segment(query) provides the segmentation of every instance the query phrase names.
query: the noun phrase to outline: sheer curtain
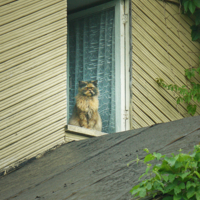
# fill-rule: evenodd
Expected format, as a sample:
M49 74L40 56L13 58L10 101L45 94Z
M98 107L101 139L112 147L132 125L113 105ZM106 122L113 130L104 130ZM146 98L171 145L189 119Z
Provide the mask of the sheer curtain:
M69 115L71 116L75 102L75 97L78 92L78 82L81 80L85 81L94 80L98 80L98 87L100 92L99 99L99 112L102 119L103 132L111 133L115 131L115 44L114 7L106 10L96 13L92 15L86 16L68 22L69 32L68 36L69 38L69 50L68 48L69 56L69 98Z

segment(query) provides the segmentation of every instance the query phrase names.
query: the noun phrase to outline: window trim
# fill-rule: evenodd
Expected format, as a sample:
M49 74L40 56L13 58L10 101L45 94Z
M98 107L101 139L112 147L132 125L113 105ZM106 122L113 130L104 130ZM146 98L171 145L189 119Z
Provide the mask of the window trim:
M116 110L115 117L116 121L116 125L115 132L125 131L126 130L130 130L130 99L130 66L129 55L130 49L129 45L129 1L125 0L116 0L97 6L81 11L72 14L68 16L68 21L78 18L82 16L86 16L103 10L111 7L115 7L115 49L118 51L115 51L115 70L116 74L115 81L115 98L116 104L115 106ZM68 51L67 60L67 97L69 97L69 57L69 53ZM69 120L69 101L67 101L67 120ZM126 18L128 21L124 21L124 14L126 14ZM69 50L69 41L67 46Z

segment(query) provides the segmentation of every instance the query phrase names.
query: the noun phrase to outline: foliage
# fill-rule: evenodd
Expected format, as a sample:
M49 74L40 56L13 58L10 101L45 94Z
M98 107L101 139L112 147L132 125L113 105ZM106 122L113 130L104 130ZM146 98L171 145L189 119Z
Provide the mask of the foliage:
M200 84L194 83L196 82L191 82L191 88L189 88L184 85L181 87L176 86L178 85L172 84L166 84L163 79L159 78L160 79L156 79L156 81L158 84L160 86L164 88L169 90L174 91L178 94L177 103L177 104L181 104L179 103L183 102L187 103L187 110L189 114L194 115L196 111L196 107L198 106L192 104L190 100L194 100L196 102L200 102ZM190 80L191 78L196 76L196 73L200 75L200 65L199 63L199 67L195 68L186 69L185 72L185 76Z
M130 190L131 194L135 197L141 197L161 195L163 196L163 200L178 200L182 199L186 200L190 199L191 200L200 200L200 145L195 146L192 154L185 154L181 153L181 148L178 155L170 154L173 156L168 157L159 153L155 153L151 154L148 149L144 149L147 153L146 157L145 157L143 162L147 165L146 172L139 177L139 181L142 177L146 176L147 178L139 183L139 184L135 186ZM155 159L160 163L152 167L152 165L146 163ZM139 162L139 160L137 157L136 161Z
M200 8L199 10L200 6L200 0L180 0L180 2L183 7L183 12L188 15L190 16L190 15L194 16L195 20L195 24L192 26L191 27L191 36L193 41L200 39Z
M191 88L189 88L184 85L181 87L176 86L178 85L169 84L169 85L165 83L163 79L159 78L160 79L155 79L158 84L158 85L164 88L169 90L174 91L179 95L177 99L177 104L181 104L179 103L184 102L187 104L187 110L189 114L193 115L196 113L196 109L197 105L192 104L190 100L194 100L194 102L200 102L200 84L196 84L195 82L191 82ZM200 39L200 0L179 0L181 5L182 10L183 8L183 13L194 17L195 22L193 26L191 26L191 36L193 41L198 40ZM185 75L188 80L189 80L197 74L199 74L200 76L200 64L199 67L195 68L190 68L185 70ZM168 0L163 0L166 1Z

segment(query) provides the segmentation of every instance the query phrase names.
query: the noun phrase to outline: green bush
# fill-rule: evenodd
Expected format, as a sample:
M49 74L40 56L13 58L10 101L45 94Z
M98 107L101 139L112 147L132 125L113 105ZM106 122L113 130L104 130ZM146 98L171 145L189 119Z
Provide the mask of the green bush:
M143 197L150 196L154 197L158 195L163 197L163 200L182 200L180 199L189 200L200 200L200 145L195 146L192 154L184 154L180 152L183 150L179 149L180 153L178 155L170 154L173 156L168 157L159 153L155 153L151 154L148 149L144 149L147 153L146 157L145 157L143 162L147 165L146 172L139 177L139 181L142 177L146 176L146 179L142 181L137 185L132 188L130 192L134 197L138 197L142 198ZM152 167L152 165L146 163L155 159L160 163ZM140 160L137 158L137 163Z
M191 84L191 87L189 88L184 85L180 87L174 84L166 84L163 79L159 78L156 79L156 81L160 87L162 87L168 90L170 90L175 92L178 94L177 101L176 99L177 104L181 104L179 103L184 102L187 104L187 112L193 116L196 112L197 105L193 103L197 102L200 103L200 84L193 82L192 82L189 80L193 77L197 77L195 76L200 75L200 63L199 66L196 68L190 68L185 70L185 76ZM195 102L191 103L192 99ZM199 58L200 60L200 57Z

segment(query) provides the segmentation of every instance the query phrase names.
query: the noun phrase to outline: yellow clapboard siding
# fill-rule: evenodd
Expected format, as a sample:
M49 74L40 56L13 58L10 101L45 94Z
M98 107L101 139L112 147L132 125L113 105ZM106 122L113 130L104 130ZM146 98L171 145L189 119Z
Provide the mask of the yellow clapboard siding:
M151 37L149 32L147 33L146 31L142 30L142 29L136 22L134 23L136 30L137 28L137 32L134 33L134 35L139 41L143 41L145 42L141 44L147 43L149 44L149 48L155 49L156 51L160 53L159 57L161 57L164 64L168 63L169 55L167 52L167 49L164 49L164 47L167 47L167 44L161 46ZM182 59L181 58L179 59L179 55L176 55L176 58L175 60L171 55L170 58L170 62L172 66L178 70L176 71L180 73L176 76L184 75L185 72L183 67L179 67L180 64L184 66L188 66L189 64ZM177 58L180 63L178 63L177 60L176 60ZM154 53L154 55L156 54L158 53ZM146 41L143 40L145 39ZM160 56L162 55L162 57ZM165 59L165 62L164 61Z
M149 75L151 74L154 73L156 74L152 77L154 81L156 78L160 78L164 79L167 84L173 84L173 81L170 81L169 77L162 73L162 71L158 68L160 67L155 67L154 63L150 60L146 58L146 59L142 59L148 54L143 54L143 53L140 49L135 46L135 54L133 54L133 60L135 61L139 60L138 59L139 56L141 63L143 61L146 63L140 64L141 67L145 72L146 70ZM159 87L160 91L159 91L162 96L166 96L167 99L170 99L170 101L173 105L173 101L168 94L170 94L173 99L177 96L172 95L175 94L170 91L167 91ZM188 115L186 111L186 108L187 106L185 104L181 104L181 105L185 110L181 110L184 112L182 112L183 116L188 117Z
M0 71L1 91L1 109L0 116L2 124L0 138L1 157L0 164L0 171L17 165L25 160L42 153L58 144L65 143L65 137L64 127L66 124L67 115L66 88L66 62L67 48L66 44L67 38L67 23L66 0L33 0L18 0L2 7L1 20L2 27L1 32L1 60L2 63Z
M181 85L186 83L186 79L184 78L182 73L181 73L177 70L173 68L173 72L172 72L170 63L155 49L142 37L140 37L140 41L134 37L133 39L132 37L132 41L134 41L135 45L139 47L138 48L142 49L143 53L144 52L148 52L144 54L156 65L157 65L157 67L163 71L165 75L167 75L171 80L172 81L176 80L177 85ZM144 44L145 46L142 45ZM138 33L137 35L139 35ZM144 48L144 51L143 50Z
M55 49L55 48L65 44L66 46L66 36L62 36L62 37L56 39L48 43L33 50L25 53L7 61L2 64L1 71L3 71L20 64L36 57L42 54L52 50Z
M136 129L142 128L142 126L138 124L135 120L135 119L132 120L132 124L135 130ZM132 111L135 117L137 114L133 111Z
M48 98L38 103L31 106L24 110L21 110L20 113L18 113L11 115L11 116L4 119L1 119L1 129L7 128L6 127L21 121L29 117L30 117L35 114L53 105L58 102L62 101L66 99L66 92L65 90L61 92Z
M30 5L38 2L39 1L41 0L28 1L26 0L20 0L20 5L19 2L15 1L14 1L10 4L5 5L1 7L0 8L0 16L2 16L13 12L20 9Z
M137 115L134 119L135 122L141 127L145 127L149 126L148 123L147 123L142 119L144 118L141 118L137 113ZM133 109L134 110L135 106ZM134 111L134 112L135 112L136 111Z
M14 96L14 95L19 93L20 97L21 95L20 93L29 89L32 91L32 89L34 86L46 81L51 78L56 76L61 73L64 73L66 69L66 63L64 63L49 70L36 76L19 83L20 84L15 84L15 85L2 92L2 97L4 97L0 100L3 100L9 98L10 96Z
M181 21L180 20L185 23L189 24L189 26L192 26L194 23L194 21L186 15L185 15L180 12L179 13L179 9L180 7L171 3L164 4L161 2L159 1L161 0L156 0L157 4L158 3L168 11L169 11L169 12L177 21Z
M53 134L49 135L45 138L44 138L38 142L31 145L27 147L21 151L15 153L15 155L12 154L12 155L5 157L7 158L2 159L0 164L2 167L2 168L15 162L20 161L20 159L25 158L27 159L33 157L33 155L37 156L36 155L42 152L44 152L44 149L41 147L46 147L44 146L49 145L47 150L50 148L54 147L55 145L59 144L57 140L58 140L63 143L64 143L64 141L63 136L58 132L64 132L61 130L59 131L58 131Z
M47 62L51 62L53 59L57 58L57 57L62 55L63 58L66 59L66 46L64 45L62 45L50 51L36 57L32 59L18 65L14 67L7 69L7 70L0 73L0 82L6 81L7 80L11 78L13 79L15 75L16 76L19 75L27 71L32 69L34 67L39 67ZM10 81L11 83L9 84L12 84L12 82Z
M134 77L137 78L135 79L140 81L140 84L133 82L135 86L135 87L140 88L142 87L143 94L153 103L168 116L168 118L172 119L173 120L177 120L182 118L182 115L179 114L174 107L173 107L160 95L159 94L154 88L149 85L147 81L142 78L135 70L134 72ZM151 93L147 92L150 91L151 91ZM162 105L161 103L162 101Z
M179 105L176 104L176 94L172 92L159 87L155 81L156 78L161 78L168 84L186 85L190 86L184 75L186 69L192 66L194 67L199 64L199 60L200 44L197 42L192 42L190 26L194 23L188 18L182 15L181 17L177 6L167 3L155 0L149 1L132 0L132 77L133 75L132 82L132 107L137 109L132 111L132 127L136 128L144 126L143 122L148 117L157 124L160 119L163 122L171 121L190 116L187 112L187 106L184 102ZM200 114L199 113L200 106L198 106L196 115ZM194 81L199 82L198 77Z
M151 111L152 110L148 108L150 107L148 107L135 96L134 97L134 109L136 105L138 107L143 111L141 112L143 112L148 116L156 123L162 123L163 121ZM137 111L136 113L138 114Z
M159 10L161 11L161 9L165 10L171 15L170 20L171 18L171 22L172 24L175 18L176 22L177 25L177 21L179 25L178 27L179 29L179 26L182 26L184 31L187 31L189 34L190 36L191 32L191 29L188 27L192 27L190 26L194 25L194 21L186 15L182 14L180 10L180 14L179 11L179 7L175 5L171 4L168 4L168 3L163 7L162 3L158 1L157 1L161 6ZM191 41L199 50L200 45L199 43ZM184 23L179 24L180 20ZM159 4L155 5L158 6L158 5ZM191 39L191 38L192 37L188 38Z
M66 77L65 73L62 73L48 80L37 85L32 88L30 88L27 90L10 97L11 98L6 99L2 101L1 105L3 109L1 110L3 110L16 104L37 94L51 87L57 83L59 83L65 81L66 81Z
M150 119L140 108L141 107L138 107L135 103L134 108L134 112L135 112L139 115L141 119L144 119L142 120L148 124L148 126L155 124L155 122Z
M62 102L58 102L58 103L45 109L38 113L37 113L26 119L21 121L21 122L8 127L7 128L2 130L3 134L3 135L0 136L1 142L0 140L1 148L3 148L5 146L7 146L7 144L16 142L28 135L40 130L41 129L62 118L66 116L63 115L65 114L65 110L62 109L65 103L63 100ZM12 140L9 139L12 138ZM46 120L48 119L49 121ZM27 121L27 125L26 123ZM9 130L10 128L10 132Z
M64 55L61 55L52 60L48 61L45 63L35 67L29 70L19 74L14 77L15 80L11 82L10 79L4 80L6 81L1 82L1 89L2 91L12 86L16 86L18 83L22 83L23 81L27 81L27 79L30 79L47 71L52 69L53 68L63 65L64 65L66 69L66 66L63 64L66 63L66 59ZM48 65L48 69L47 67Z
M143 103L145 105L151 110L152 110L153 113L164 122L166 122L170 121L170 119L166 117L165 113L164 113L158 108L147 98L146 97L141 91L139 87L139 89L136 87L132 86L133 97L132 98L133 104L134 102L134 98L136 97L140 100L141 104L142 107Z
M16 0L1 0L0 2L0 6L3 6L1 7L5 6L5 5L15 1Z
M190 26L183 27L183 25L180 25L173 17L173 20L169 21L169 19L166 19L167 26L170 27L170 31L171 31L179 38L184 38L184 40L182 40L183 43L189 47L189 48L199 50L197 49L199 45L196 45L196 43L192 43L191 39ZM163 22L164 25L165 23L165 19L164 12L165 10L155 1L147 1L147 3L145 3L145 6L149 8L147 9L152 9L156 12L152 12ZM179 28L180 32L180 33L177 32L177 28ZM185 23L181 23L185 25L187 24ZM162 15L163 15L163 17L159 17ZM155 8L156 5L156 10Z
M1 150L1 152L0 159L4 158L10 155L11 155L17 151L18 151L25 148L30 145L40 140L49 135L53 132L55 132L61 128L62 127L65 127L63 126L66 122L66 119L64 118L62 119L57 119L59 120L55 122L41 130L33 133L30 135L29 135L10 145L8 143L8 147ZM63 138L64 136L64 128L63 129ZM12 139L9 140L12 142Z
M46 26L55 22L59 20L64 19L66 22L66 15L65 13L66 11L63 7L63 10L59 11L56 12L46 17L36 21L30 24L28 24L17 29L15 29L1 36L1 42L2 44L6 42L10 41L17 38L36 30ZM62 27L64 25L63 23ZM38 36L37 34L36 36Z
M54 5L50 6L38 11L26 16L27 17L23 17L17 20L6 24L2 26L0 33L1 34L5 34L15 29L17 29L21 27L31 23L48 16L49 15L55 13L57 11L58 11L62 10L65 4L65 1L63 0L62 1L57 3ZM49 1L42 1L44 4L48 2L53 2L53 0Z
M194 43L192 43L190 34L187 30L186 32L183 27L179 26L178 21L176 24L175 20L173 20L174 24L172 24L169 20L167 24L170 29L167 29L168 30L167 33L169 35L173 33L172 39L175 35L176 36L178 40L182 39L182 40L178 42L183 42L184 44L184 45L188 46L191 51L198 52L199 50ZM139 7L140 9L141 10L146 13L146 14L152 21L156 21L157 25L159 26L166 32L166 28L164 16L164 11L162 8L162 12L158 11L158 9L154 9L156 8L148 1L144 2L146 3L144 5L140 0L140 2L138 1L133 5ZM178 33L177 31L177 27L179 27L181 32ZM136 2L136 1L132 1L132 2ZM154 2L156 1L151 1ZM190 30L189 26L188 27Z
M189 51L191 50L186 46L182 47L182 43L176 40L176 37L172 37L172 38L167 36L165 31L159 28L157 24L154 22L153 24L152 22L143 12L138 9L136 9L134 15L137 15L137 17L133 17L133 22L135 27L135 22L137 22L137 24L142 24L142 28L155 40L162 46L169 51L170 55L173 56L175 55L175 59L176 59L178 55L179 60L182 59L189 63L187 64L186 64L185 68L189 65L193 66L198 63L198 60L196 55L194 54L188 54L188 50Z
M63 25L65 21L65 19L62 19L57 21L53 23L52 23L40 28L33 31L20 36L16 38L12 39L12 42L8 41L2 44L1 43L1 47L0 52L4 52L9 50L20 45L22 45L35 39L39 36L41 37L47 35L47 34L57 30L63 27L66 29L66 26Z
M140 33L136 32L135 31L134 35L145 48L155 56L157 60L158 60L170 69L170 68L172 69L173 67L173 73L175 73L171 75L174 75L176 78L176 80L180 85L186 82L184 81L186 80L184 76L185 73L184 68L179 65L179 63L171 57L169 58L170 60L170 62L168 61L168 56L166 52L166 51L163 50L162 47L158 49L156 49L156 43L153 43L151 45L150 41L146 40ZM165 54L165 55L163 54L164 52ZM152 45L154 44L154 46Z
M166 90L159 87L155 80L156 80L156 78L160 77L153 73L153 71L147 66L139 58L138 60L136 56L135 55L134 60L137 64L136 66L135 64L135 70L146 80L147 80L150 85L159 93L164 97L169 100L172 106L176 108L177 105L175 97L177 96L176 94L176 96L172 94L172 96L169 94L172 92L167 92ZM181 105L179 108L179 110L181 113L185 113L186 111L186 107L183 108ZM147 73L144 72L146 71Z
M36 3L29 5L26 6L21 9L14 11L13 12L6 15L2 16L1 20L0 25L3 25L19 19L28 16L26 15L30 15L34 13L50 6L55 6L53 5L62 0L49 0L47 1L39 1ZM23 8L23 13L22 11Z
M45 100L45 99L50 98L50 97L55 95L60 92L63 91L63 87L65 91L66 81L64 81L62 82L57 84L52 86L52 87L46 89L46 90L39 93L29 98L22 101L21 101L13 106L9 107L1 112L1 117L2 121L3 119L15 114L19 112L23 112L24 109L28 109L29 107L33 106L38 103Z
M66 27L59 29L48 34L46 34L28 42L24 43L24 44L11 49L8 51L2 53L1 55L0 62L6 62L6 61L18 56L20 56L22 54L33 50L50 42L53 40L54 40L63 36L66 36Z

